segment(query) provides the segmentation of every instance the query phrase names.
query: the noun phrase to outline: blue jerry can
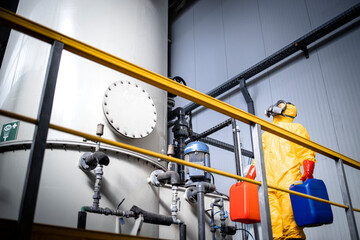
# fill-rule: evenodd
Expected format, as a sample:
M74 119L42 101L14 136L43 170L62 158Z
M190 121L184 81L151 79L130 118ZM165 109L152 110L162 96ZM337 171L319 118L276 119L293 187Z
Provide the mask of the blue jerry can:
M331 224L333 221L333 216L330 204L325 203L294 195L290 194L290 197L294 215L295 220L298 226L303 227L310 227L319 226L325 224ZM297 185L292 184L289 189L295 191L309 195L327 200L329 200L328 194L325 185L323 181L318 179L308 179L305 183Z

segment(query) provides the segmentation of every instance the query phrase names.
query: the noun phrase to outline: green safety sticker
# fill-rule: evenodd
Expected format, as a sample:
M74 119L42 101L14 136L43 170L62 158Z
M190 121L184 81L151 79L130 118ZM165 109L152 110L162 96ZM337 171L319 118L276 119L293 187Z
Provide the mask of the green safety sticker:
M0 142L4 142L14 140L16 140L19 127L19 121L14 122L8 123L2 125L0 138Z

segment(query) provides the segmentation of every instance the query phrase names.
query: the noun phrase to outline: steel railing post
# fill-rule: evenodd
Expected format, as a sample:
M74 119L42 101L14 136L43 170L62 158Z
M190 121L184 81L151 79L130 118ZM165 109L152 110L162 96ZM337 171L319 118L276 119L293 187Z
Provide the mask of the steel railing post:
M31 238L32 225L34 220L35 210L39 187L44 154L45 152L47 136L50 120L54 96L61 56L64 44L55 40L51 48L46 74L39 106L38 116L37 118L38 122L35 128L33 138L24 186L18 220L18 239L24 240Z
M356 224L355 219L353 208L348 186L344 169L344 167L342 159L336 159L335 161L340 185L343 199L343 203L344 205L348 205L350 207L347 209L345 209L346 213L346 217L348 222L351 239L359 239L359 235Z
M272 232L270 212L268 193L268 188L267 184L265 167L263 151L261 131L261 126L258 124L253 124L251 127L252 136L253 140L253 145L254 153L256 168L256 179L262 182L262 185L258 188L260 209L261 225L262 239L268 240L273 239Z
M240 176L243 176L243 169L242 171L243 165L242 156L241 151L242 153L240 138L240 130L237 124L235 119L232 119L232 128L233 134L234 148L235 158L236 174Z

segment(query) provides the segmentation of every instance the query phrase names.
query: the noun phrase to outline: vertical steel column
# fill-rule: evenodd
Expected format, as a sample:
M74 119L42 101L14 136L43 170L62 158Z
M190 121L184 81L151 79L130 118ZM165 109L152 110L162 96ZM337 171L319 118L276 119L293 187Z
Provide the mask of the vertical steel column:
M348 205L349 207L346 211L346 215L349 227L349 231L350 233L351 239L359 239L359 235L356 224L350 195L345 173L342 159L336 159L335 161L338 174L339 181L341 189L343 199L343 203L344 205Z
M259 199L260 211L261 223L262 239L268 240L273 239L272 234L271 221L269 204L268 191L266 176L265 166L264 159L262 142L261 129L259 124L255 124L251 126L251 128L253 143L254 155L255 159L257 180L261 180L262 184L259 188L258 192L259 194Z
M236 119L231 119L232 125L233 136L234 146L235 159L236 173L237 175L242 176L243 173L242 169L243 165L242 158L241 149L240 134L240 130L237 124L236 123ZM241 239L245 239L245 231L242 231L241 238ZM241 223L239 224L241 229L244 229L245 224Z
M236 119L232 119L232 127L233 133L234 147L235 157L236 173L237 175L242 176L242 169L243 165L242 158L241 150L240 135L240 130L236 123Z
M62 52L64 44L54 40L50 54L41 97L38 114L38 123L35 128L30 154L24 186L18 220L18 239L25 240L30 239L35 212L36 203L38 194L39 187L44 154L45 152L48 129L50 120L54 96L59 66Z

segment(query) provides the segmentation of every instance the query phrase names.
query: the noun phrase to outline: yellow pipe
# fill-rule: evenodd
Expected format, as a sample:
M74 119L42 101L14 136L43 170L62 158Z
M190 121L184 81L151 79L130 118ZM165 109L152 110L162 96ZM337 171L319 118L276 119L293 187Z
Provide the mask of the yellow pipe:
M148 150L140 148L134 146L104 138L82 132L68 128L53 124L49 124L49 128L74 135L82 137L95 142L100 142L108 144L114 146L126 149L143 154L175 163L180 164L210 172L232 178L256 184L261 186L261 182L253 180L233 174L196 164L179 159ZM286 189L280 188L270 185L267 187L273 189L289 193L295 195L300 196L329 204L347 209L349 208L349 206L340 204L323 199L297 192ZM38 121L35 119L31 118L4 110L0 109L0 115L6 116L27 122L36 124ZM354 208L354 211L360 212L360 210Z
M262 130L264 130L305 147L333 159L342 159L344 163L360 170L360 162L306 139L255 116L207 95L178 83L172 80L123 60L112 55L76 40L61 34L57 32L4 9L0 7L0 19L3 23L7 24L16 29L47 42L50 43L54 40L60 41L64 43L64 49L88 59L143 81L162 89L219 112L248 124L255 123L261 125Z

